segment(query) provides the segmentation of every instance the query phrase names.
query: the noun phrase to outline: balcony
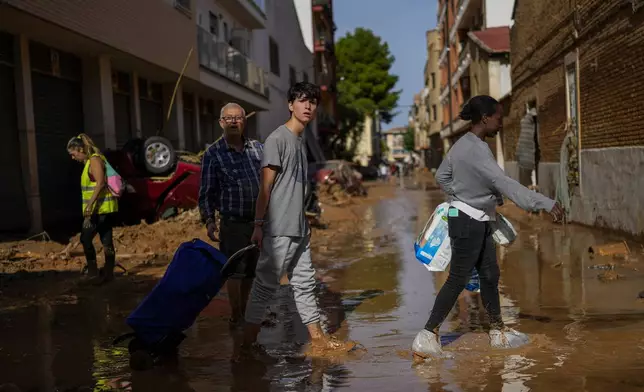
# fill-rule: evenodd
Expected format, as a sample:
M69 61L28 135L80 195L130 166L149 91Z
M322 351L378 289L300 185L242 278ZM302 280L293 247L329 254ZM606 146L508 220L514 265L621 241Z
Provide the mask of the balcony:
M443 5L439 11L438 18L437 29L440 31L442 31L442 26L446 18L447 12L447 8L443 3Z
M317 52L325 52L332 53L333 51L333 43L332 41L327 39L325 35L321 34L318 39L315 40L314 47L314 51Z
M217 4L223 8L235 19L243 26L249 29L262 29L266 28L265 0L218 0Z
M314 12L318 12L331 13L331 1L329 0L313 0L312 3L312 11Z
M482 0L460 0L458 6L458 10L452 27L450 31L450 42L453 42L456 36L458 30L467 30L467 31L479 29L484 25L484 15L482 12Z
M439 67L442 67L444 64L447 58L449 50L449 46L445 46L441 52L439 59Z
M322 92L335 93L335 82L333 76L328 72L319 72L316 78L316 84L319 85Z
M198 28L198 42L199 62L200 66L227 78L263 96L268 97L269 93L268 78L268 73L260 67L255 64L246 56L236 49L223 42L219 41L211 34L206 30L202 28Z

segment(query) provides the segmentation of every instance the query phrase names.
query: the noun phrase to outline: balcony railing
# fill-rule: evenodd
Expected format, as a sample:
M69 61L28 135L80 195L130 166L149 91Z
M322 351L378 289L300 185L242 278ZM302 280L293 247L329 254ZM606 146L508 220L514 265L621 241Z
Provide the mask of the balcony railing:
M445 46L442 51L439 58L439 66L442 66L446 60L449 51L449 47L447 46Z
M462 19L465 12L468 6L469 6L470 0L461 0L459 3L458 11L453 25L451 29L449 34L449 38L450 42L453 42Z
M262 95L268 97L269 93L268 78L268 72L255 64L246 56L238 50L223 42L217 40L217 38L204 29L199 27L198 30L198 40L199 62L202 67L219 74L248 88Z
M445 3L439 11L438 21L437 25L437 29L440 31L442 31L442 26L445 20L447 12L447 8Z

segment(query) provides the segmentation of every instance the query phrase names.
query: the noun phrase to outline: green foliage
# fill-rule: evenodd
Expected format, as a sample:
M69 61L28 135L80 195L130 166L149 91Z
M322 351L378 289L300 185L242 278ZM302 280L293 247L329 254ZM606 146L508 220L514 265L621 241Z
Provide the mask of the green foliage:
M409 127L404 135L403 144L405 150L408 151L414 151L415 147L415 133L413 127Z
M387 43L383 41L370 30L363 28L356 28L354 32L339 39L336 44L337 72L338 110L340 134L344 140L352 133L361 133L363 120L366 115L374 117L377 109L382 122L389 123L395 114L394 110L397 106L401 91L393 90L399 78L389 72L395 59L391 54Z

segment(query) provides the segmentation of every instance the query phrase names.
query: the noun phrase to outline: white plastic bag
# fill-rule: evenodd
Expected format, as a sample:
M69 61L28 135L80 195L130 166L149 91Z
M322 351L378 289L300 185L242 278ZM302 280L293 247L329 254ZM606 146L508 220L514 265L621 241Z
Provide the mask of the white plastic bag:
M414 245L415 253L416 258L430 271L434 272L439 271L445 271L451 259L451 249L448 228L447 214L449 207L449 203L441 203L435 210L418 237Z
M506 219L503 215L497 213L497 217L496 221L490 222L493 229L493 238L497 244L504 246L508 246L514 242L517 236L517 233L510 221Z

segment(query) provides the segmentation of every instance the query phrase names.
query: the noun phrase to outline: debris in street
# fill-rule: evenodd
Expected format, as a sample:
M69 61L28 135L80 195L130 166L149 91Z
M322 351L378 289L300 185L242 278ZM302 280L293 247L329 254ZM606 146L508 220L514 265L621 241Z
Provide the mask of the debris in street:
M613 263L609 263L607 264L598 264L588 267L589 269L608 270L614 270L615 268L615 264Z
M618 280L623 278L624 277L613 270L609 270L601 273L596 277L602 282L606 283Z
M630 255L631 253L630 249L627 244L625 240L621 242L608 244L589 248L589 253L592 255L598 254L600 256L609 256L625 258L625 257Z

